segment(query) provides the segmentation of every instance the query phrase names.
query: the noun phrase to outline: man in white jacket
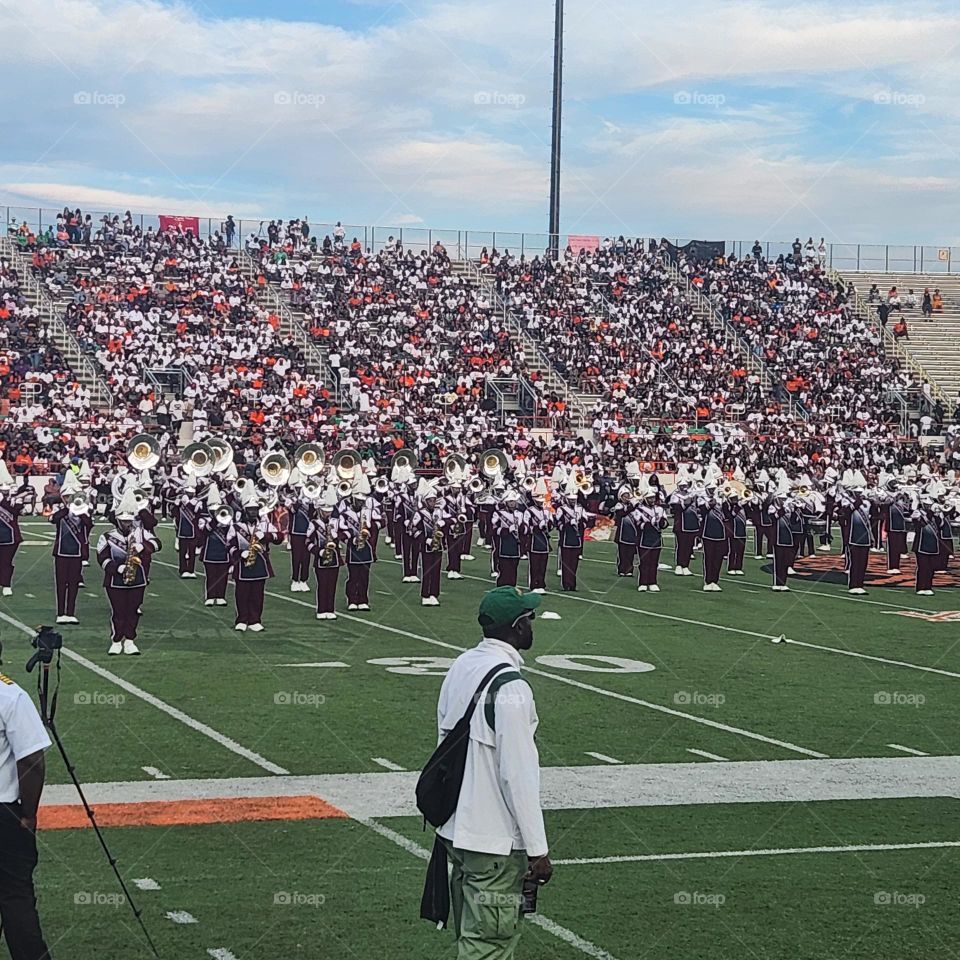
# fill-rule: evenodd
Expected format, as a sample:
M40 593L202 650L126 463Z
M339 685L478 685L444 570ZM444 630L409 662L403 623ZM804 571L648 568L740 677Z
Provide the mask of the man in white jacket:
M438 726L441 740L455 726L490 669L501 663L509 667L494 676L472 717L465 772L456 812L437 832L445 845L451 866L450 895L453 924L458 943L458 960L508 960L513 957L520 934L519 919L524 879L546 884L552 873L539 797L539 759L534 737L539 722L531 689L518 671L522 663L520 651L530 649L533 642L532 622L542 597L507 585L488 592L481 602L478 619L485 638L455 661L443 683L438 703Z

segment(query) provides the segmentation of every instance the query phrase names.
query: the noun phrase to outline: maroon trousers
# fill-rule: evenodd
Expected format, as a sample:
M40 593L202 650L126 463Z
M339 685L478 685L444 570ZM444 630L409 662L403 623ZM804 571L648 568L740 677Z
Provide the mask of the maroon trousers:
M117 588L108 586L106 590L111 609L112 634L111 639L116 642L124 639L137 640L137 629L140 616L137 612L142 603L145 588Z
M11 587L14 570L14 558L20 544L9 544L0 546L0 587Z
M870 546L858 546L850 544L847 549L848 553L848 588L863 588L869 556Z
M724 558L727 552L727 540L720 540L703 539L703 577L705 585L719 583Z
M187 572L191 573L195 572L196 558L196 539L192 538L186 539L181 537L178 541L178 569L180 574Z
M734 538L729 538L728 543L727 566L728 571L739 571L743 569L743 564L746 546L746 539Z
M347 564L348 576L346 583L346 595L348 604L369 604L369 598L370 564Z
M335 613L336 594L340 570L340 566L320 566L314 565L317 583L316 593L317 613Z
M636 544L617 543L618 550L617 571L619 576L627 577L633 574L634 561L637 553L638 548Z
M535 553L531 552L529 556L529 589L546 589L546 574L548 563L549 553Z
M449 572L461 572L461 558L463 551L462 547L464 538L464 535L454 537L449 535L445 538L447 553L447 563L446 570Z
M461 544L461 555L472 555L472 550L474 525L474 521L467 521Z
M952 542L947 542L941 541L940 551L935 564L935 571L944 571L948 570L950 558L952 554Z
M60 557L55 558L55 580L57 603L57 616L75 616L76 602L82 575L82 559L78 557Z
M917 569L916 574L916 590L931 590L933 586L934 575L938 559L938 555L917 553L916 558Z
M658 566L662 547L647 547L639 546L638 551L639 565L638 586L648 586L657 584Z
M422 598L433 597L440 597L440 580L442 555L442 551L430 551L424 548L421 552L422 558L422 576L420 593Z
M773 535L774 526L763 526L757 523L755 526L755 556L765 556L769 553L774 552Z
M264 603L265 580L244 580L236 579L235 584L236 623L253 624L262 622L262 618Z
M782 586L787 585L788 569L792 564L793 556L793 546L782 546L774 545L774 583L778 586Z
M499 557L499 563L498 578L496 583L497 587L506 586L516 586L518 579L519 558Z
M559 551L562 589L566 591L575 591L577 586L577 572L581 555L581 547L566 547L560 546Z
M205 599L225 599L230 566L229 562L203 562L205 573Z
M401 537L403 565L403 577L417 576L420 556L423 544L422 538L410 535L408 531L404 530Z
M309 578L309 564L310 558L306 543L306 535L292 534L289 536L291 559L291 581L296 582L307 582Z
M676 546L675 550L676 556L676 566L683 568L688 568L692 559L696 537L694 533L678 532L675 534Z
M907 552L907 536L906 532L896 531L888 531L887 536L887 563L888 569L899 569L902 555Z

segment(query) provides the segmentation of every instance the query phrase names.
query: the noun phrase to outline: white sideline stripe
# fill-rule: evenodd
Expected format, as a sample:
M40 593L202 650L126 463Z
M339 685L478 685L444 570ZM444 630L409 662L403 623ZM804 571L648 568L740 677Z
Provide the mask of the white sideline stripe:
M601 753L586 751L585 755L609 764L619 765L624 762Z
M698 749L691 748L687 748L687 752L713 761L726 762L730 762L728 758L722 756Z
M793 752L820 759L828 758L826 754L737 727L669 708L663 705L644 700L532 667L525 666L524 671L535 675L549 678L575 687L676 717L780 747ZM464 652L465 648L366 619L346 614L339 614L340 618L350 620L392 633L458 652ZM280 594L267 591L267 595L288 602L313 608L313 604Z
M229 950L221 947L222 948L208 948L206 953L215 960L237 960L236 956Z
M169 780L170 776L164 773L157 768L152 766L144 766L140 768L150 776L158 780Z
M404 772L405 768L385 758L373 757L372 761L390 771L399 772Z
M170 911L166 913L166 917L175 923L180 924L194 924L198 923L197 919L189 913L185 911Z
M568 944L594 960L618 960L613 955L542 914L534 914L526 917L527 921L534 923L547 932ZM428 850L399 833L373 819L363 818L354 818L360 823L423 861L429 861L431 855Z
M904 752L916 756L929 756L928 753L905 746L893 743L887 744L887 747Z
M268 772L278 775L288 775L289 771L241 745L235 741L138 687L64 646L62 651L63 655L124 690L184 724L191 729L205 736L234 753L250 761ZM34 636L36 631L20 621L0 611L0 618L30 636Z
M838 654L882 663L888 665L905 667L907 668L954 678L960 679L960 673L950 671L938 668L925 666L866 654L793 639L786 638L786 642L793 645L812 648Z
M934 841L925 842L890 844L875 844L789 848L778 848L743 850L631 855L587 858L574 858L553 860L554 865L562 866L681 860L750 857L760 856L795 855L825 853L872 852L883 852L919 849L932 849L960 847L960 841Z
M289 663L277 664L278 667L301 668L349 668L348 664L338 661L332 661L328 662L317 662L295 663Z
M143 891L152 891L161 890L161 885L151 878L139 878L132 881L137 888Z

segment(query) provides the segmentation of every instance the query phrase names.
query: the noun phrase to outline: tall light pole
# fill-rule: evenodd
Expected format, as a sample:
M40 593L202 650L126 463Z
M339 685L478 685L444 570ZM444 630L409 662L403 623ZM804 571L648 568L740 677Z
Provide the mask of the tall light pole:
M561 132L562 98L563 23L564 0L556 0L552 116L551 172L549 222L549 249L554 256L558 255L560 223Z

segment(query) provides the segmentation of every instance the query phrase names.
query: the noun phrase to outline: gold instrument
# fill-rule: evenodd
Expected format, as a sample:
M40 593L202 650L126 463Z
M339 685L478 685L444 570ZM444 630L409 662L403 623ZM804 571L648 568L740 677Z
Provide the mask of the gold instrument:
M507 458L503 451L499 449L489 449L481 455L480 465L481 473L489 479L493 479L499 476L505 476L509 467Z
M369 542L370 536L370 530L366 523L365 524L362 519L356 544L357 549L360 550L365 549Z
M183 471L187 476L202 477L209 475L212 471L215 458L213 450L205 443L192 443L185 448L183 455Z
M385 477L378 477L373 486L374 492L384 494L388 492L389 488L389 480Z
M282 452L274 452L264 457L259 466L260 477L271 487L278 487L283 486L288 482L291 472L291 466L287 457Z
M575 477L575 483L579 493L589 497L595 490L592 477L581 470L577 470Z
M325 567L333 565L336 553L337 543L335 538L330 537L329 530L329 523L325 525L325 535L327 538L321 555L320 564Z
M360 465L361 459L359 453L352 449L344 448L335 455L332 462L338 477L342 480L348 481L353 480Z
M263 551L263 546L259 538L255 527L250 536L248 545L247 554L244 560L244 566L251 567L255 565L259 556Z
M443 532L441 523L439 520L435 520L434 531L429 544L427 548L429 552L440 552L443 548Z
M136 538L133 534L126 540L126 556L122 580L125 585L130 586L136 582L138 572L142 564L140 557L135 553L134 548L136 545Z
M230 443L221 438L213 437L206 441L207 446L213 451L214 457L212 472L219 473L226 471L234 461L234 450Z
M297 449L294 456L295 465L302 476L313 476L323 471L325 464L325 456L321 446L314 443L303 443Z
M160 462L160 446L157 440L149 434L139 434L130 440L126 449L126 459L130 466L138 472L151 469Z

